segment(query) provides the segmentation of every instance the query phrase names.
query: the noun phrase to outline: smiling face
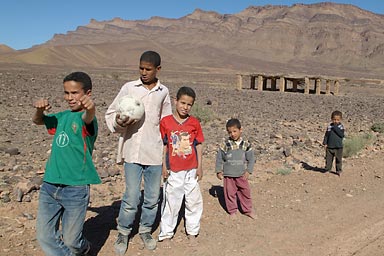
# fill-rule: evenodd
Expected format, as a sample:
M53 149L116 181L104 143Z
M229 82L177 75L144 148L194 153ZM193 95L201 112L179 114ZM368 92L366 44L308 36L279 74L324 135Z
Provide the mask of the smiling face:
M241 138L242 130L242 128L239 128L235 126L230 126L232 127L227 127L227 131L229 136L232 140L237 141Z
M152 86L156 85L157 81L157 73L160 71L161 67L162 66L155 67L154 64L153 64L149 62L141 61L139 66L140 74L140 78L143 84L149 86L154 85Z
M77 112L78 111L82 111L83 109L82 105L80 103L79 105L79 100L82 96L91 94L91 89L86 92L84 92L84 91L82 83L71 80L72 81L68 81L64 82L64 98L67 102L71 111Z
M177 100L175 100L176 114L179 118L184 119L188 116L191 109L194 103L194 101L193 97L187 95L183 95Z

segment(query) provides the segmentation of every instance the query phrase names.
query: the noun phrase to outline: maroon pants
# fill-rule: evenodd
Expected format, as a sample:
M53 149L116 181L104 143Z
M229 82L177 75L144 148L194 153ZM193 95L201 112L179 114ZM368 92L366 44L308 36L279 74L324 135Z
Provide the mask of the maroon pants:
M238 198L243 213L252 213L252 203L250 187L247 179L242 176L240 177L224 177L224 193L225 201L228 213L232 214L236 213L238 209L238 205L237 200Z

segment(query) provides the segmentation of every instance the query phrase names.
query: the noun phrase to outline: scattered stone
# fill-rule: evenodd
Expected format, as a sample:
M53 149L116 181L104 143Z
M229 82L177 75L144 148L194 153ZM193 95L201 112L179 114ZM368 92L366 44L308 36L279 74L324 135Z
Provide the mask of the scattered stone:
M100 178L103 179L109 177L109 173L104 169L98 169L98 173Z
M3 203L7 203L11 202L11 199L8 193L6 195L5 193L2 197L2 201Z
M292 152L292 149L289 147L285 148L284 147L283 153L285 157L287 157L291 156Z
M29 213L23 213L23 216L27 218L29 220L34 220L35 219L33 215Z
M17 188L16 191L16 199L18 202L22 202L23 197L24 195L23 191L19 188Z
M25 195L23 201L26 202L31 202L31 198L30 195Z
M17 148L8 148L3 151L6 153L7 153L12 156L20 154L19 149Z
M120 173L119 169L117 168L109 168L107 171L109 175L109 176L113 177L119 175Z

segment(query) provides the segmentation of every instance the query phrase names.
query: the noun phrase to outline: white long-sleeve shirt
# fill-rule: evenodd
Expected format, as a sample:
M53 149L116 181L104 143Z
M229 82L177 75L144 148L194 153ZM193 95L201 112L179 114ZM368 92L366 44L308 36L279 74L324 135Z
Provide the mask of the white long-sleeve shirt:
M120 163L126 162L131 163L136 163L144 165L162 165L162 156L163 144L160 133L159 122L162 117L172 114L171 102L168 88L158 81L155 87L149 90L144 87L141 79L124 84L105 114L106 123L110 131L114 133L120 133L117 156L117 162ZM116 121L116 115L118 108L118 102L122 96L129 95L142 101L145 108L145 113L143 118L134 124L126 127L119 126Z

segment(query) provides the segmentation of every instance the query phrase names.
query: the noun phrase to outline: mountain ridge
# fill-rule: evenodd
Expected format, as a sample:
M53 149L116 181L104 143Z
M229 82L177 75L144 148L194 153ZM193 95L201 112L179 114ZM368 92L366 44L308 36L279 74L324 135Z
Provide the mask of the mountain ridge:
M150 48L160 52L164 61L174 69L192 67L226 67L230 70L241 72L248 72L265 68L270 72L306 69L310 72L333 73L358 71L362 73L370 73L374 76L382 74L384 69L384 16L367 11L350 4L325 3L308 4L251 6L236 14L225 14L197 9L192 13L176 19L155 16L145 20L124 20L117 17L107 21L98 21L92 18L89 23L65 34L56 34L45 43L22 51L0 52L0 62L15 62L37 64L88 66L118 66L135 65L141 52Z

